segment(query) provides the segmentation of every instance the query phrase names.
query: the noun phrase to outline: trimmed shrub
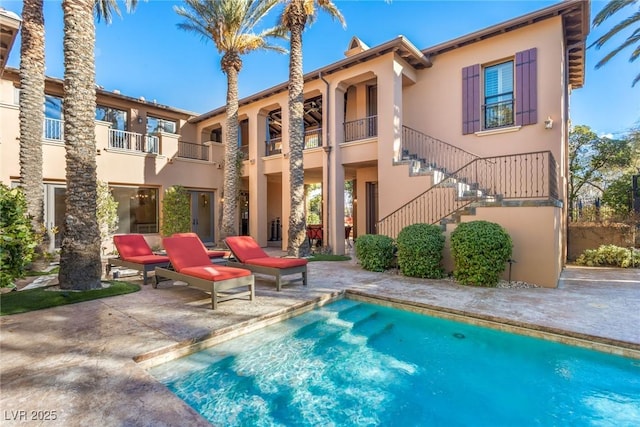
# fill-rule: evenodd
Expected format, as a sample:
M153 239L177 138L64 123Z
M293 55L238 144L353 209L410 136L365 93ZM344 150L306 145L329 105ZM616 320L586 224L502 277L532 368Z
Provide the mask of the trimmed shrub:
M382 272L389 268L392 264L394 255L394 248L393 239L387 236L381 235L363 235L358 237L355 243L356 256L363 269L370 271Z
M0 182L0 287L12 286L16 278L24 277L28 265L31 261L39 238L33 231L30 219L27 213L27 206L22 188L10 188Z
M406 227L400 231L396 240L398 250L397 252L398 264L403 275L412 277L438 279L443 277L443 270L441 263L443 255L442 254L444 248L445 238L441 228L435 225L417 223Z
M633 267L640 268L640 251L632 248L631 249L612 245L602 245L597 249L587 249L577 258L576 263L580 265L591 266L610 266L626 268Z
M191 197L189 192L183 186L175 185L166 190L164 196L162 203L162 211L163 215L162 219L161 234L164 236L170 236L175 233L186 232L191 232Z
M498 224L486 221L474 221L466 223L460 223L451 235L451 247L454 263L454 278L463 285L488 286L496 286L499 281L501 273L505 270L507 262L512 254L512 241L505 229Z

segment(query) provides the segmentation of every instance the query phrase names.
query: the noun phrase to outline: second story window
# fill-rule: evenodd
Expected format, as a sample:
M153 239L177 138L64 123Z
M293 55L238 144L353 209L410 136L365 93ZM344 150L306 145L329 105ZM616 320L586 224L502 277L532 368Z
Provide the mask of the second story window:
M537 67L537 48L532 48L527 50L516 52L513 60L504 61L499 63L494 62L484 66L477 64L462 68L462 134L472 134L480 131L512 126L522 126L533 125L537 123L537 106L538 90Z
M147 134L156 134L160 132L163 132L175 134L176 133L177 125L175 121L168 120L147 115Z
M128 115L126 111L117 109L116 108L98 105L96 107L96 120L104 121L111 123L111 128L117 130L126 131L128 128Z
M509 61L490 66L484 68L484 101L483 108L484 114L483 121L485 129L490 129L505 126L513 125L514 121L513 107L514 95L514 72L513 61Z

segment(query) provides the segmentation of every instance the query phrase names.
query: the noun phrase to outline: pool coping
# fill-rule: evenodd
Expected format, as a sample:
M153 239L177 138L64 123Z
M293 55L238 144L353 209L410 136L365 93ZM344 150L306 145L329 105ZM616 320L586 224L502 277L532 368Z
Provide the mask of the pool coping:
M175 359L183 357L268 326L299 315L319 307L343 298L397 308L445 319L453 320L502 331L543 339L634 359L640 360L640 348L639 344L586 334L532 323L515 321L507 318L476 313L374 294L351 289L347 289L330 293L249 320L212 331L200 336L162 347L137 355L133 359L139 367L146 370Z

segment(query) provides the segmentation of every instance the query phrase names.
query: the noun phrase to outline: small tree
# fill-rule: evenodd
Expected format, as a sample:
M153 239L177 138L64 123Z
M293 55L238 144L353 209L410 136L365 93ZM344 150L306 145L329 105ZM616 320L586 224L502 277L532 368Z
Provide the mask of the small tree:
M162 220L161 232L163 236L169 236L175 233L191 231L191 213L190 202L191 198L189 193L183 186L175 185L166 190L164 196L162 204L162 211L163 215Z
M36 233L32 229L30 218L27 213L27 204L22 188L10 188L0 182L0 287L11 286L16 278L24 277L27 265L31 262L38 241Z
M117 214L118 202L116 202L107 184L101 181L97 181L97 218L100 231L101 240L103 245L102 248L104 252L105 249L104 243L117 231L119 219Z
M460 223L451 234L451 248L455 266L454 273L456 280L465 285L486 286L497 286L501 274L506 268L506 264L512 253L512 241L508 233L498 224L486 221L474 221L466 223Z

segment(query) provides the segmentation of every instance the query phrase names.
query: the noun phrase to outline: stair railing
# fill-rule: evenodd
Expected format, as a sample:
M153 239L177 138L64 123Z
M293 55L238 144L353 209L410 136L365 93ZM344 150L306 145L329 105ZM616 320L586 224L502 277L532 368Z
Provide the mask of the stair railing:
M451 172L460 170L464 166L474 160L479 158L479 156L461 149L411 128L403 125L402 132L402 148L401 153L406 152L414 156L427 162L427 166L443 171L446 175Z
M550 150L530 153L516 154L474 159L439 182L380 220L376 226L377 233L396 238L401 229L413 223L435 224L453 216L472 203L498 201L509 199L557 199L557 165Z

